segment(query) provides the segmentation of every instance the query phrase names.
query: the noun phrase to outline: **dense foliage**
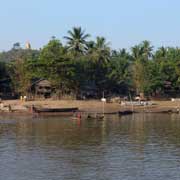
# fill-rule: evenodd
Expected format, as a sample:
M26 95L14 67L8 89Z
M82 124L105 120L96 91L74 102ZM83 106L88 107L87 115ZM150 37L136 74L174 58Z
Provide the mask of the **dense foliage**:
M10 51L0 53L0 92L5 94L7 89L15 94L26 94L34 79L45 78L52 82L56 94L69 94L77 96L82 92L91 89L96 92L96 97L100 97L104 91L108 95L115 95L144 94L150 96L178 96L180 88L180 49L171 47L161 47L156 50L151 45L149 41L144 41L140 44L133 46L128 52L126 49L116 50L112 50L104 37L97 37L95 41L90 40L90 35L85 33L80 27L76 27L69 31L68 32L68 36L63 37L67 40L67 44L63 45L60 40L59 40L54 37L41 50L22 49L19 43L15 43L13 47Z

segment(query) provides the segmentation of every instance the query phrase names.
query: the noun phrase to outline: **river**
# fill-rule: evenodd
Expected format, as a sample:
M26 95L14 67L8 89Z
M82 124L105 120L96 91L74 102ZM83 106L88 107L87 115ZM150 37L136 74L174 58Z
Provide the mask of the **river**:
M137 115L120 117L114 115L106 117L104 121L90 120L73 120L68 117L33 117L35 118L25 116L19 117L8 116L0 117L0 179L5 180L157 180L180 180L180 116L167 114L135 114Z

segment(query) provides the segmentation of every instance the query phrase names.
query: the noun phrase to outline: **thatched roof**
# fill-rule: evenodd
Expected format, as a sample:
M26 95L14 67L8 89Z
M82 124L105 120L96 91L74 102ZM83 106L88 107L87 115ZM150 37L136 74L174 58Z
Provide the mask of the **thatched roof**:
M46 80L42 80L38 82L37 81L36 85L46 87L44 86L48 87L51 87L51 85L50 81Z
M31 87L35 86L39 85L37 86L42 86L51 87L51 82L45 79L41 79L34 81L31 85Z

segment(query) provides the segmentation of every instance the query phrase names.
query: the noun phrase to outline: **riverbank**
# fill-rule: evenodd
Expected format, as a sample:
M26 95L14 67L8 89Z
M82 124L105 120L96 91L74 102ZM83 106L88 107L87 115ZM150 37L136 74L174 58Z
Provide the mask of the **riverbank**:
M86 101L70 100L56 100L58 101L52 100L32 101L26 101L26 102L18 100L6 100L2 102L4 106L7 107L10 105L11 109L15 111L19 111L23 113L28 112L29 108L33 105L37 107L48 108L70 108L75 107L79 108L80 111L102 113L103 109L103 104L101 101L95 100ZM122 111L131 110L137 112L163 112L168 111L177 112L180 107L180 102L176 101L172 102L173 101L153 101L152 105L140 106L123 105L116 103L105 103L104 106L104 112L106 113L110 113Z

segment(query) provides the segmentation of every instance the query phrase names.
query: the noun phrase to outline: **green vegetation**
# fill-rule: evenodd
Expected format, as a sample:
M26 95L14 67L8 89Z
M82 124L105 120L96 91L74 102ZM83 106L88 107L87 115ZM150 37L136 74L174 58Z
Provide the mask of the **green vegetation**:
M163 97L168 96L176 96L180 95L180 49L171 47L161 47L156 50L151 45L149 41L144 41L140 44L133 46L128 52L126 49L116 50L112 50L109 44L104 37L97 37L95 41L91 40L89 35L80 27L75 27L70 31L68 31L68 36L63 37L68 42L64 45L59 40L54 37L40 50L24 49L21 48L19 43L15 43L10 51L0 53L0 89L1 95L9 93L19 95L23 95L27 93L34 79L43 78L48 79L52 84L55 90L54 92L58 97L66 94L78 97L83 91L87 91L92 88L97 97L101 97L103 90L106 95L118 95L141 94L149 96L159 96Z

